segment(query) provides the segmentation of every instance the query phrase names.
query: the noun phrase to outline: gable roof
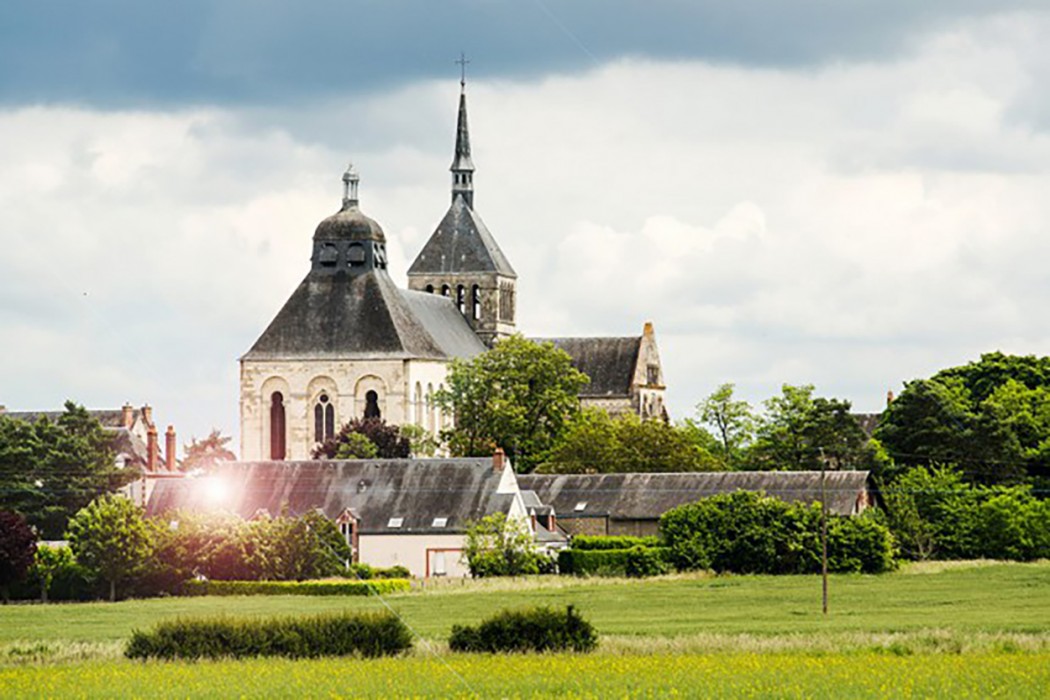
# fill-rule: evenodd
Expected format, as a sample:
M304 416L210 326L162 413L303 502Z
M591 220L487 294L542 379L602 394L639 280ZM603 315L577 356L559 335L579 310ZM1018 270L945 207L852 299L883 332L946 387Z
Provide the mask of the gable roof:
M520 489L535 491L541 501L553 506L558 517L608 517L612 519L657 519L668 510L709 496L737 491L762 491L787 502L813 503L820 500L820 472L708 472L686 473L627 473L609 474L519 475L518 480ZM867 490L868 471L828 471L826 486L829 512L841 515L854 514L859 496ZM582 502L586 506L576 510Z
M242 359L379 358L429 358L470 357L485 349L449 299L437 297L431 302L420 301L417 294L401 291L383 270L374 270L354 278L344 273L322 274L311 271L294 292L268 327Z
M293 516L319 509L332 521L348 508L358 521L359 532L366 534L456 533L465 531L466 523L496 512L508 512L514 497L513 493L498 493L502 473L493 469L492 458L255 462L226 463L214 477L165 481L157 484L147 506L147 515L155 515L172 510L205 510L220 507L246 518L252 517L261 509L276 517L285 507ZM230 497L220 504L208 499L209 478L220 479ZM434 518L447 518L445 527L434 527ZM401 527L390 527L391 518L402 518Z
M467 203L462 196L456 196L451 206L408 270L408 275L448 273L494 272L504 276L516 278L516 273L480 217Z
M642 340L641 336L630 337L548 338L535 338L533 342L550 342L570 355L575 368L590 377L590 384L584 387L580 395L585 397L598 396L630 396Z

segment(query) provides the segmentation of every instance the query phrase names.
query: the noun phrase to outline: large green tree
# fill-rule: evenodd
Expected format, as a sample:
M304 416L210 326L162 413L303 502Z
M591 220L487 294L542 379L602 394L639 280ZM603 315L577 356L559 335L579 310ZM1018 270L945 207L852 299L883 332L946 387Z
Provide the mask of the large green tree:
M10 585L23 580L34 560L36 549L36 535L21 515L10 511L0 510L0 595L4 604L8 602Z
M44 539L60 539L69 518L99 495L116 489L139 477L139 471L133 467L119 468L115 466L111 435L82 407L66 401L65 411L55 422L43 417L32 423L0 415L0 494L6 507L24 515L30 524L36 528Z
M578 393L589 379L572 366L570 355L548 343L536 343L516 335L499 342L491 349L468 361L455 360L451 363L444 390L437 392L436 402L455 416L455 426L441 433L455 455L479 456L491 453L494 448L501 447L511 457L518 471L530 471L540 455L549 449L579 409Z
M109 493L97 499L81 510L70 520L67 538L78 562L92 571L109 584L109 595L111 602L116 599L118 585L134 577L147 563L153 552L151 532L140 509L125 497Z
M844 400L812 396L815 388L811 385L795 386L784 384L781 395L772 397L765 402L766 413L759 421L754 445L749 451L749 462L754 468L780 470L819 470L823 464L834 469L869 469L873 467L875 451L856 419L850 413L851 404Z
M741 463L744 451L753 439L757 420L751 406L748 402L734 398L734 383L724 383L697 406L697 415L700 421L711 428L720 445L721 455L727 469L735 468Z
M548 473L682 472L719 469L722 464L694 440L688 428L677 427L658 420L643 420L633 414L612 418L602 409L585 409L570 421L551 449L540 460L539 470Z
M1050 484L1050 358L1022 357L989 352L976 362L940 371L932 377L906 383L903 393L887 407L876 436L896 462L907 465L955 464L970 483L1007 484L1029 480L1041 489Z
M213 428L207 437L200 439L192 437L190 443L184 445L184 458L181 466L184 471L201 470L208 472L221 463L236 460L236 456L227 446L233 439L229 436L223 436L218 428Z

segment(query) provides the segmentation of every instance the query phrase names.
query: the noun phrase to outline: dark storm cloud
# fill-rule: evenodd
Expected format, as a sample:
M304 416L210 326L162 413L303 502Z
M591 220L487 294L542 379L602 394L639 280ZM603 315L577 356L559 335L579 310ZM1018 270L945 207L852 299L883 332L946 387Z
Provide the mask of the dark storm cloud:
M965 18L1039 3L978 0L740 0L653 1L595 0L495 2L491 0L320 1L296 3L267 0L185 0L175 3L145 3L140 0L13 0L0 9L0 104L72 102L106 107L198 103L268 103L384 89L413 80L454 75L453 57L462 49L474 59L471 69L474 76L528 78L551 72L573 72L622 56L644 56L663 59L694 58L761 66L789 67L878 58L898 51L923 32Z

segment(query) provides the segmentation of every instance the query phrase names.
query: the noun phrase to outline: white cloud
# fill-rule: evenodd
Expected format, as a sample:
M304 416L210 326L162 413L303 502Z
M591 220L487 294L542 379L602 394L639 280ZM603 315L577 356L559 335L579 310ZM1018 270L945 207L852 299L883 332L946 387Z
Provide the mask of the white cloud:
M1030 26L1045 19L1015 15L933 37L913 55L882 63L839 65L814 72L789 72L689 63L618 62L583 75L552 77L537 83L473 83L469 96L479 210L519 273L520 327L531 335L638 333L644 320L654 320L678 417L722 381L733 381L753 401L770 395L781 382L816 382L819 391L852 399L863 410L877 410L888 388L990 350L1050 354L1050 333L1043 310L1050 298L1043 262L1050 257L1049 137L1017 117L1046 105L1031 91L1049 53ZM233 433L237 418L236 358L251 345L307 269L312 228L338 206L340 171L351 156L362 174L362 205L387 231L394 275L398 280L446 207L457 85L426 84L346 101L263 111L106 112L40 107L0 112L0 126L10 146L0 164L0 224L6 253L0 260L0 333L5 349L0 375L0 401L13 408L51 407L68 397L96 406L147 400L187 438L216 426Z

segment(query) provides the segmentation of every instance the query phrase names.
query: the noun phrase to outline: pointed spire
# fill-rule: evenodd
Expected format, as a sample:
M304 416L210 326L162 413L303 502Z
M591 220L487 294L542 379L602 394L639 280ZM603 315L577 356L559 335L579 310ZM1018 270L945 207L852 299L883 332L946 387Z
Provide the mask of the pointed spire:
M358 193L359 175L355 172L351 161L342 177L344 188L342 207L344 210L358 205Z
M461 195L469 207L473 208L473 175L474 167L471 157L465 90L465 66L468 62L462 54L458 62L461 66L461 91L457 123L454 160L450 168L453 175L452 188L452 200L455 201L457 195Z

